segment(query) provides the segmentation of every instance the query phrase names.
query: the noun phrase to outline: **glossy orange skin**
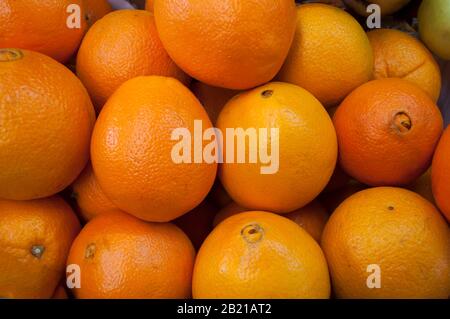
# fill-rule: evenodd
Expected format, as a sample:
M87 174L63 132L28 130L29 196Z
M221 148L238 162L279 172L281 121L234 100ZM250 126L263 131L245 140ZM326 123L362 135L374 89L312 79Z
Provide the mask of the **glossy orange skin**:
M171 155L173 147L180 142L171 140L172 130L178 128L187 128L193 137L194 131L194 120L202 120L204 130L212 126L206 112L192 93L178 81L172 78L151 76L149 77L138 77L124 83L109 100L96 122L91 145L91 158L95 175L106 196L120 209L147 221L167 222L180 216L198 206L206 196L214 183L217 167L217 163L187 163L177 164L173 162ZM203 146L211 142L206 141Z
M304 230L292 221L286 218L271 213L255 211L238 214L226 219L215 228L205 241L199 252L195 263L192 283L193 297L199 299L208 298L237 298L241 299L250 298L262 299L273 298L330 298L330 284L326 260L317 242Z
M189 298L191 294L191 278L195 255L194 248L186 235L177 227L169 223L148 223L126 214L117 212L106 215L101 215L89 222L83 229L75 240L70 251L67 263L80 265L81 275L81 288L75 288L73 292L77 298L89 299L98 298L120 299L125 298L147 299L154 298Z
M0 49L0 159L0 198L19 200L26 200L47 197L60 192L74 181L88 161L90 140L91 133L95 119L94 109L85 88L72 72L51 58L36 52L12 49Z
M100 214L108 213L112 211L119 210L109 199L104 193L97 181L97 180L93 172L91 164L89 163L77 179L72 185L72 192L71 196L76 202L79 213L84 221L88 221Z
M0 258L0 295L4 298L51 298L65 271L65 264L71 244L80 229L80 224L70 207L58 196L48 198L28 201L20 201L0 200L0 244L2 251ZM32 254L32 247L41 249L40 254Z
M411 183L426 171L431 163L432 156L442 131L443 125L442 116L438 108L428 95L418 87L405 80L392 78L372 81L363 85L351 93L342 103L335 114L333 120L338 138L340 164L347 173L362 183L373 186L390 186L407 185ZM409 121L409 130L402 124L402 120Z
M78 48L85 32L87 28L87 23L83 16L80 17L80 28L68 28L66 22L71 14L66 12L69 5L78 5L81 11L84 4L83 0L29 0L25 1L9 0L2 0L0 7L0 48L18 48L37 51L49 56L63 63L67 61Z
M351 91L372 78L373 74L373 55L369 40L362 27L351 15L340 9L333 6L317 3L301 5L297 7L297 23L295 37L288 56L276 80L295 84L309 91L326 107L332 107L340 103Z
M173 223L183 230L190 239L196 249L198 250L207 236L208 236L211 231L213 227L213 219L217 212L217 208L212 204L205 200L198 206L189 212L174 220Z
M221 88L210 86L200 82L195 82L190 86L193 92L202 104L209 116L213 125L217 122L217 119L221 111L228 101L239 93L240 91Z
M439 99L441 87L441 76L439 66L431 53L424 44L412 36L402 31L391 29L378 29L368 32L367 34L373 50L375 59L374 78L378 79L394 77L395 78L402 78L411 82L417 85L427 92L435 103Z
M281 67L287 55L293 38L295 27L295 2L291 0L284 0L274 1L268 0L246 1L222 0L167 0L154 2L154 10L158 31L165 48L173 59L182 69L193 77L209 85L233 89L248 89L265 83L272 80Z
M450 171L449 167L450 163L450 128L447 127L439 143L434 156L432 167L432 190L438 206L448 221L450 222Z
M90 28L83 41L78 52L76 70L79 77L89 92L91 96L97 111L101 109L107 100L122 83L137 76L158 75L174 77L185 83L189 83L189 78L174 63L167 54L161 43L157 32L152 13L142 10L118 10L107 15Z
M440 298L447 299L450 293L450 235L448 225L434 206L417 194L400 188L380 187L362 191L350 197L341 204L331 216L322 236L322 246L328 261L335 294L339 298ZM367 280L372 271L367 271L368 265L378 265L381 272L381 287L376 289L367 288Z
M252 128L260 128L268 130L278 127L279 137L279 165L278 170L272 174L261 174L262 164L259 157L254 164L248 161L250 150L248 142L243 149L246 155L246 163L237 163L238 143L234 143L234 164L226 161L220 165L219 176L223 185L233 200L241 206L254 210L260 210L278 213L287 213L299 209L315 199L328 183L336 165L337 153L337 145L336 134L330 117L320 102L307 91L295 85L281 82L273 82L240 94L228 102L220 114L216 125L223 133L224 146L229 144L226 132L227 128L241 128L245 130ZM225 161L227 158L227 151L225 146L223 152Z

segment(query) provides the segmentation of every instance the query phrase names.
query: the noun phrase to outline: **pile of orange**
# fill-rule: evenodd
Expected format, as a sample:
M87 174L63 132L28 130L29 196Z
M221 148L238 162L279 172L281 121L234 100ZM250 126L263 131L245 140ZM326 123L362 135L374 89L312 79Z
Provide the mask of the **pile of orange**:
M366 15L364 3L378 4L384 16L399 10L410 1L343 1L341 7L320 3L296 4L295 0L170 0L147 0L140 10L114 10L107 0L38 0L26 1L0 0L0 271L0 298L257 298L449 298L450 289L450 128L446 129L437 102L443 87L438 63L425 44L403 31L388 29L369 30L349 13Z

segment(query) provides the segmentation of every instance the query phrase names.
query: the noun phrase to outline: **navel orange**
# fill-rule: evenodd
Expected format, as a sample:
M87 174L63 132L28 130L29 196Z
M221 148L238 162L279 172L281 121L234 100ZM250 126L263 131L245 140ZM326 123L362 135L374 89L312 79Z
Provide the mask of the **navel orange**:
M74 181L88 161L91 132L95 118L93 107L86 90L76 76L68 69L54 60L37 52L15 49L0 49L0 194L0 198L19 200L26 200L47 197L60 192Z
M172 220L195 208L207 195L215 180L217 164L204 162L196 163L192 157L189 164L175 162L172 154L175 147L180 142L172 139L174 130L185 128L193 137L195 120L201 121L203 130L213 127L206 112L192 93L176 79L157 76L138 77L124 83L113 95L103 109L94 128L91 147L92 165L99 184L105 194L119 209L148 221L163 222ZM212 142L204 141L203 147Z
M169 0L154 2L154 10L157 28L163 44L172 59L186 72L200 81L210 85L232 89L248 89L268 82L274 77L281 67L287 55L293 39L295 27L295 2L291 0L282 0L276 1L266 0L242 1L238 3L233 0Z
M127 214L117 212L96 217L86 225L75 240L71 248L67 263L79 265L81 278L80 288L74 288L73 292L77 298L110 298L114 299L133 298L141 299L146 298L189 298L191 294L191 278L195 255L195 251L186 235L177 227L169 223L147 223Z
M207 238L199 251L194 268L192 289L194 298L237 298L241 299L250 298L262 299L273 298L330 298L330 286L326 260L319 246L311 236L306 233L303 229L289 219L274 214L263 212L246 212L231 217L219 224Z
M363 85L351 93L343 102L334 115L334 122L338 138L340 163L343 169L350 175L364 184L375 186L393 186L410 184L426 171L430 165L435 148L442 132L443 120L438 108L428 95L416 85L402 79L392 78L372 81Z
M350 197L332 214L325 228L322 239L322 244L330 269L334 292L338 298L448 298L450 291L450 235L448 226L434 206L417 194L400 188L381 187L365 190Z
M23 201L0 200L0 244L2 248L2 253L0 257L0 297L5 298L51 298L64 273L66 260L71 245L80 228L79 222L70 207L58 196L37 200Z

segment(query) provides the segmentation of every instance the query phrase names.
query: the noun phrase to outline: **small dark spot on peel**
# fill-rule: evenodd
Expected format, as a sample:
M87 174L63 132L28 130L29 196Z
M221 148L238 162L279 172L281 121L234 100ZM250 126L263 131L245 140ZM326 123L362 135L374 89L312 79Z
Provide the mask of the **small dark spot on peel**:
M272 91L274 90L264 90L261 94L262 97L264 98L268 98L272 96L274 92Z

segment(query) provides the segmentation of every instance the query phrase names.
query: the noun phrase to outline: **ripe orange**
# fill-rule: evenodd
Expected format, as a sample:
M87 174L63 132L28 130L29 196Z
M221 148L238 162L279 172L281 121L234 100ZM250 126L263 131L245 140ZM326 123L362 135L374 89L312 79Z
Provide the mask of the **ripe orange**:
M206 200L198 206L189 212L174 220L174 224L178 226L182 230L183 230L190 239L196 249L199 249L206 237L208 236L212 229L214 216L215 216L217 212L217 208Z
M93 168L99 184L109 199L120 209L145 220L162 222L172 220L196 207L205 198L212 186L216 175L217 163L186 163L176 164L172 158L174 146L180 142L172 140L173 129L185 128L194 136L194 120L200 120L204 130L213 127L204 109L192 93L178 81L172 78L152 76L149 77L138 77L128 81L121 86L108 101L101 113L96 124L92 139L91 152ZM204 146L210 142L204 142Z
M77 298L111 298L115 299L124 298L188 298L191 293L191 278L195 255L194 248L185 234L177 227L169 223L147 223L123 213L116 212L106 215L101 215L89 222L83 229L73 243L68 259L68 264L79 264L81 275L81 288L75 288L73 292Z
M293 221L309 233L319 243L323 229L328 219L328 211L318 201L314 201L304 207L282 216L285 217ZM234 202L233 202L220 210L214 218L213 225L216 226L226 219L230 217L244 212L248 212L249 210L240 206Z
M335 168L337 153L336 134L329 115L317 99L305 90L292 84L274 82L241 94L229 101L222 111L216 125L223 133L225 163L221 165L219 173L223 185L235 202L252 210L262 210L280 213L287 213L302 207L312 201L326 186ZM239 147L239 142L234 142L234 164L227 160L227 147L233 145L225 132L227 128L241 128L245 130L255 128L261 148L256 141L253 148L248 141L244 147ZM271 162L263 163L261 157L256 158L255 163L250 162L250 155L258 152L263 155L264 146L272 157ZM245 154L245 163L236 163L238 153ZM278 129L278 133L271 134L270 129ZM263 174L262 168L269 168L267 174ZM260 133L262 129L266 136Z
M87 27L86 21L82 15L83 0L29 0L25 1L7 0L2 0L0 6L0 48L19 48L37 51L47 55L61 62L66 62L78 48ZM68 27L67 23L70 22L70 25L75 22L74 17L78 19L79 27ZM77 12L71 11L73 8L79 8ZM70 13L66 11L70 9Z
M332 214L325 228L322 239L322 245L329 265L334 291L338 298L446 298L450 295L450 237L448 226L434 206L417 194L400 188L381 187L365 190L350 197ZM369 289L368 283L377 283L369 275L375 275L378 267L381 287Z
M227 102L233 97L239 93L239 91L221 88L215 87L210 86L200 82L195 82L190 86L193 92L202 104L207 112L210 118L213 125L217 122L217 119L221 111Z
M384 15L389 15L396 12L406 5L411 0L344 0L344 3L349 6L359 14L365 16L369 14L367 11L367 6L371 4L378 4L381 10L381 15L386 16Z
M114 211L119 209L107 198L102 189L101 189L93 172L91 164L89 163L77 179L72 185L72 192L71 196L75 201L78 209L78 213L80 214L84 221L88 221L98 215Z
M390 78L402 78L416 84L428 93L435 103L438 100L441 88L441 76L439 66L433 56L421 42L412 36L404 32L392 29L378 29L367 33L368 37L371 43L375 59L375 66L374 75L375 79Z
M157 32L152 13L142 10L119 10L109 14L92 26L84 38L78 53L76 70L78 75L89 92L98 111L102 108L105 102L122 83L137 76L150 75L158 75L174 77L184 82L188 83L188 78L173 62L167 54L162 45Z
M432 187L431 172L431 168L430 168L415 181L410 185L408 185L408 189L420 195L432 203L435 204L435 200L433 194Z
M290 220L271 213L254 211L243 213L233 216L220 223L207 238L199 251L194 268L192 288L194 298L237 298L241 299L250 298L262 299L271 298L329 298L330 294L329 276L326 261L318 244L300 227Z
M321 236L326 223L327 223L329 216L328 212L325 208L319 201L316 200L302 208L283 216L293 221L305 230L318 242L320 242Z
M430 164L433 153L442 131L443 121L440 111L428 95L418 87L405 80L392 78L372 81L363 85L350 94L343 102L334 115L334 121L339 143L339 154L341 166L350 175L362 183L373 186L404 185L410 184L427 170Z
M281 67L287 55L293 39L295 27L295 2L291 0L282 0L276 1L266 0L242 1L238 4L233 0L172 0L170 1L155 1L154 6L156 24L162 41L169 54L182 69L193 77L209 85L233 89L248 89L268 82L274 77Z
M432 188L434 196L436 200L437 204L450 223L450 171L449 167L450 163L450 127L447 127L439 143L434 156L432 167Z
M90 27L91 26L97 21L107 14L111 12L112 8L108 1L109 0L84 0L84 13L88 23Z
M154 0L146 0L145 3L145 9L148 11L153 12L154 6Z
M95 119L94 111L87 92L79 80L67 68L48 57L36 52L14 49L0 49L0 169L0 198L19 200L35 199L50 196L62 190L74 181L88 161L91 130Z
M64 273L66 259L71 245L80 228L80 224L70 207L60 197L55 196L50 198L26 201L20 201L0 200L0 244L2 251L0 258L0 297L5 298L51 298Z
M297 22L296 33L291 50L283 67L278 76L278 80L299 85L311 93L327 107L333 106L340 102L347 94L360 85L370 80L373 74L373 53L366 34L358 22L350 15L344 11L333 6L321 4L307 4L297 7Z

